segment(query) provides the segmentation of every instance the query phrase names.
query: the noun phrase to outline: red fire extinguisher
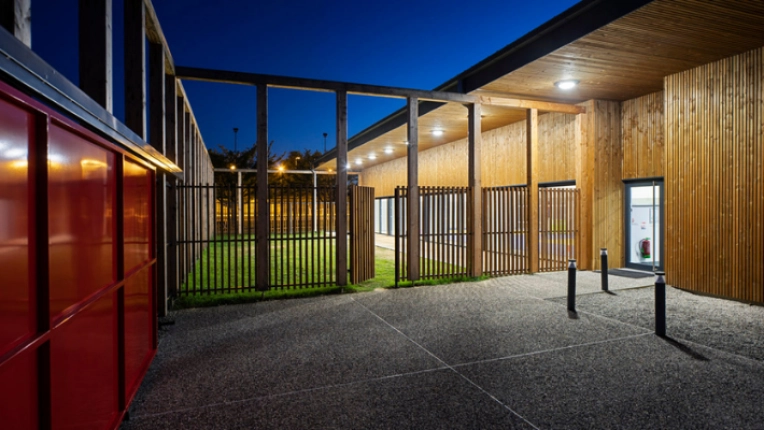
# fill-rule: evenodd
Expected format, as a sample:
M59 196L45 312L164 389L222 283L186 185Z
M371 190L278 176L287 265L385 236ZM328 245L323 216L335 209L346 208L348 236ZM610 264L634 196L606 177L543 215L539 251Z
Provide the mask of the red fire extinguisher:
M638 254L641 258L646 259L651 257L651 245L649 237L644 239L640 240L638 244Z

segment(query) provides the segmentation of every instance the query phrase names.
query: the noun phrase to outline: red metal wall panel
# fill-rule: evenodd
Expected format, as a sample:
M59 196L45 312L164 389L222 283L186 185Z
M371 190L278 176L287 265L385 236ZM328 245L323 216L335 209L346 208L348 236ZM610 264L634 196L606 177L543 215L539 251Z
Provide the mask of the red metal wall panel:
M125 273L128 274L149 260L150 255L151 221L152 214L150 210L152 191L152 172L136 163L125 161L124 166L124 244Z
M55 288L50 289L50 313L53 320L75 305L101 289L113 284L116 279L114 228L114 189L116 182L114 165L115 155L60 127L51 126L49 133L49 178L48 182L49 220L50 280L55 279Z
M104 429L116 419L118 412L118 388L117 359L115 346L117 329L114 316L115 310L113 294L106 294L85 309L77 313L54 331L51 341L51 416L54 429L63 428L81 428Z
M3 278L0 290L0 356L27 338L31 337L35 331L34 290L30 285L29 266L29 252L28 197L29 189L27 161L30 131L33 121L32 115L0 99L0 272Z
M0 272L4 278L0 288L0 428L26 429L42 427L96 429L117 428L156 351L155 302L153 272L156 261L152 253L153 235L154 172L115 146L50 109L0 82ZM117 257L124 253L126 279L118 279ZM47 168L37 172L31 166L45 166L45 159L35 161L35 153L47 158ZM117 232L124 232L126 245L120 250L120 236ZM125 175L118 179L117 172L122 165ZM47 209L47 229L44 212L39 209ZM122 217L115 210L123 208Z
M0 368L0 407L0 428L9 429L28 429L37 428L37 376L36 371L37 363L35 354L36 350L31 349L20 354Z
M146 266L126 280L124 289L125 355L126 398L130 399L134 395L138 388L143 375L152 357L152 333L153 329L151 307L150 277L154 266Z

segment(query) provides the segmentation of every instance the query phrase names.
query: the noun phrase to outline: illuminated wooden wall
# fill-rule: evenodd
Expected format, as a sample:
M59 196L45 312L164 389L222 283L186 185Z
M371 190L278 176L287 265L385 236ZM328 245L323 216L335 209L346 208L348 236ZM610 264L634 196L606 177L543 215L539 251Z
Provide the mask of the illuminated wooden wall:
M482 185L486 187L525 184L526 159L525 120L502 127L484 132L482 136L481 166L482 172ZM575 158L577 127L575 115L549 113L539 116L539 156L541 169L539 182L549 182L574 180L576 176L576 167ZM419 182L421 186L467 186L467 139L462 139L423 151L419 155ZM402 158L363 169L361 183L365 186L375 187L377 196L393 196L395 186L406 185L406 159Z
M622 102L623 175L623 179L632 179L664 176L664 161L665 157L664 136L664 93L661 91L630 100Z
M666 214L667 222L666 241L668 282L681 288L753 302L764 302L764 237L762 226L764 215L764 189L762 185L764 116L764 49L759 49L667 77L665 81L666 105Z

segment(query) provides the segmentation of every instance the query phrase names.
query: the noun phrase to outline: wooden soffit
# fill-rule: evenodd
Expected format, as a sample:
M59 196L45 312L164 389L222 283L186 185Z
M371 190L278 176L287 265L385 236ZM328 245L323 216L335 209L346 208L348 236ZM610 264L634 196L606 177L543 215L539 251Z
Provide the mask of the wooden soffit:
M490 68L501 69L501 60L513 64L514 58L497 59L481 70L469 71L467 76L460 76L470 94L485 97L498 97L572 104L594 99L623 101L663 90L663 77L760 47L764 45L764 1L734 0L717 1L703 0L654 0L538 58L517 67L489 82L480 82L480 76L492 76ZM425 149L467 137L467 111L462 105L445 104L439 107L419 108L425 114L420 117L420 148ZM368 133L368 129L352 139L348 160L363 159L363 164L352 168L368 167L405 155L406 124L398 122L395 127L387 126L385 133ZM487 131L525 119L524 111L484 105L483 131ZM555 82L567 79L580 81L575 90L563 91L554 86ZM335 160L327 160L319 169L337 168ZM438 127L446 131L442 137L435 137L429 131ZM369 129L393 122L394 114ZM585 20L587 16L579 10L575 20ZM388 145L396 149L393 154L383 154ZM370 154L375 154L375 160L368 159Z

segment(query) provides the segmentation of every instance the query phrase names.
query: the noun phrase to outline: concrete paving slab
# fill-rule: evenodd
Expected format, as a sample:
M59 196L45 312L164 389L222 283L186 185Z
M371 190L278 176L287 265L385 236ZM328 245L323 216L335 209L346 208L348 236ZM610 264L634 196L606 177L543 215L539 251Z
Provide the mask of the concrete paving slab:
M667 334L674 337L691 341L755 359L764 361L764 307L727 300L723 300L699 295L667 286ZM618 291L611 295L607 294L584 295L577 297L577 306L579 310L609 317L654 331L654 287ZM564 298L552 299L559 303L566 303Z
M571 317L564 306L535 298L523 297L497 287L495 283L469 283L423 288L416 288L353 296L357 301L447 363L454 364L495 358L557 348L562 346L594 342L648 332L648 330L587 314Z
M456 369L540 428L677 429L757 429L764 423L764 412L760 400L764 394L764 363L696 345L686 345L665 340L652 334L634 338L525 356L504 360L462 366Z
M164 336L157 355L140 393L133 404L136 414L149 414L196 406L338 384L383 376L437 368L443 365L355 303L349 296L331 296L322 298L291 300L298 303L285 306L263 304L228 306L175 313L174 332Z
M135 415L121 427L128 430L167 428L178 429L298 429L318 428L327 429L461 429L468 428L491 429L533 429L527 423L451 370L429 372L367 381L352 384L243 400L238 402L186 409L159 415Z

